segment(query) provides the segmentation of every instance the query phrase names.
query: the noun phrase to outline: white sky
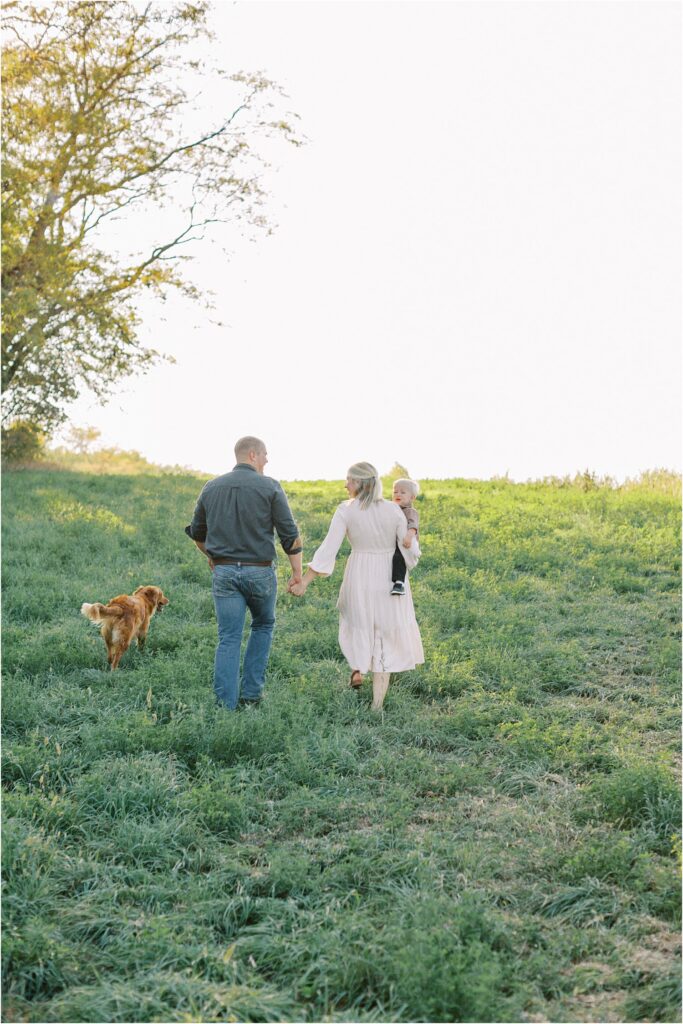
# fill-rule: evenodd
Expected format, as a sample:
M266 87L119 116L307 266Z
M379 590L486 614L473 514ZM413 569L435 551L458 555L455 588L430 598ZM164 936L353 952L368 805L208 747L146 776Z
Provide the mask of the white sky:
M266 473L284 479L342 478L351 462L366 458L384 472L398 460L417 478L508 474L517 480L590 469L622 478L651 467L681 468L681 5L677 2L560 2L555 0L451 2L259 2L215 4L216 54L228 70L262 70L284 88L309 143L278 150L279 171L269 179L274 235L242 243L230 227L222 239L234 252L230 261L210 244L196 247L192 276L216 292L216 311L176 299L167 306L164 321L150 311L142 337L178 360L127 383L104 409L85 398L73 407L72 422L99 427L103 442L137 450L153 461L221 473L233 466L232 443L250 432L265 438L271 458Z

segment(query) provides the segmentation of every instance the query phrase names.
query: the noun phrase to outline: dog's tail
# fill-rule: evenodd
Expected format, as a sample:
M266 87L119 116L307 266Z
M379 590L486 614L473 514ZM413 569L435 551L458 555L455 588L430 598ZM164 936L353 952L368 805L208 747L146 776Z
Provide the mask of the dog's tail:
M115 605L106 606L100 603L92 603L94 604L83 603L81 607L81 613L92 622L99 623L108 617L117 618L123 616L123 610L119 607Z

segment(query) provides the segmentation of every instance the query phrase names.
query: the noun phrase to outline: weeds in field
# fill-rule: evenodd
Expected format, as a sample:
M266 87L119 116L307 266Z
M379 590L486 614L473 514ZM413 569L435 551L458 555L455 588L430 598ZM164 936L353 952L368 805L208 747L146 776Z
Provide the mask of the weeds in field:
M423 481L421 505L423 559L411 579L427 663L393 682L382 719L370 713L370 690L349 691L337 643L336 599L341 569L298 604L284 594L288 566L280 561L277 627L264 705L231 716L213 706L211 682L215 627L207 567L183 533L199 487L195 476L147 474L105 476L49 471L12 473L5 481L3 963L4 1014L7 1020L330 1020L335 1021L678 1020L680 996L675 966L680 915L680 796L674 767L679 749L680 559L677 481L657 472L620 487L591 475L515 486L509 481ZM108 673L103 642L78 613L82 601L104 600L146 582L162 586L172 604L151 626L146 653L130 650L116 674ZM322 538L342 486L299 482L286 486L309 553Z

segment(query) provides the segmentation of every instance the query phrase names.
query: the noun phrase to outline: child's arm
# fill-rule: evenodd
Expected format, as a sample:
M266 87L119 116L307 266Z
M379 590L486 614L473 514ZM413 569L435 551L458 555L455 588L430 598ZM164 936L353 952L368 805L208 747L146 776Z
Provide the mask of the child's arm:
M417 537L419 524L419 514L411 505L403 509L407 522L408 529L403 542L404 547L408 548L411 546L413 539Z

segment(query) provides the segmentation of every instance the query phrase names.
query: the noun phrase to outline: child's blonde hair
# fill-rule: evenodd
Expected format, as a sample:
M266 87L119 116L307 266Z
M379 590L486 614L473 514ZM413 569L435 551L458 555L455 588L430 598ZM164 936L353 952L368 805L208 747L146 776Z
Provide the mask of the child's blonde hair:
M413 498L417 496L420 490L419 485L416 481L408 478L399 478L393 482L393 487L400 485L411 491Z

